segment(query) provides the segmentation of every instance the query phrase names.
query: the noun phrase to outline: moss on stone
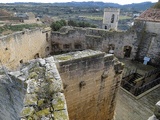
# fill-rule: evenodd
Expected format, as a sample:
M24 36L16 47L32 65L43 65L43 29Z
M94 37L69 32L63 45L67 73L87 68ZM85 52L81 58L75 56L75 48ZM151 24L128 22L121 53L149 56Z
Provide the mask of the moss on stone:
M32 116L32 115L34 112L34 108L32 107L27 107L23 108L23 109L21 113L21 116Z
M38 73L42 73L41 74L45 72L45 68L41 67L35 67L34 70L34 72Z
M24 104L27 105L33 105L37 104L37 96L34 94L30 94L26 95L26 96L24 100Z
M54 112L54 116L55 120L69 120L67 115L63 110L61 111L56 111Z
M50 114L49 108L45 108L47 109L44 109L40 111L36 112L36 114L38 117L45 116L49 114Z
M54 103L52 104L55 110L57 110L64 109L65 105L64 101L60 98L59 97L56 101L55 99L55 105Z
M68 60L72 58L72 56L68 55L64 56L60 56L56 58L59 60Z
M29 74L28 79L37 79L38 78L38 74L35 72L33 72Z
M44 99L42 99L38 101L38 105L39 107L43 105L44 103Z

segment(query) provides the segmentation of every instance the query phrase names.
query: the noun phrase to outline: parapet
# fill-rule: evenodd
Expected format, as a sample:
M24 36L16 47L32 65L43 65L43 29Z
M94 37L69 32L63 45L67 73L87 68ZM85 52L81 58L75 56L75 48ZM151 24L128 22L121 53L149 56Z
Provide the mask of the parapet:
M116 8L106 8L105 7L104 12L120 12L120 9Z

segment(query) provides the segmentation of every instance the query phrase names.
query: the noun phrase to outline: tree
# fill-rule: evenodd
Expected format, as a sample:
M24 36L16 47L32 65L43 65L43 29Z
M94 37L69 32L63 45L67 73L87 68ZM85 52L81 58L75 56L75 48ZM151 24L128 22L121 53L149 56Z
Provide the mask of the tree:
M63 28L61 27L66 26L66 21L65 20L61 20L59 21L53 22L50 27L51 27L53 31L57 31L61 29L59 28Z

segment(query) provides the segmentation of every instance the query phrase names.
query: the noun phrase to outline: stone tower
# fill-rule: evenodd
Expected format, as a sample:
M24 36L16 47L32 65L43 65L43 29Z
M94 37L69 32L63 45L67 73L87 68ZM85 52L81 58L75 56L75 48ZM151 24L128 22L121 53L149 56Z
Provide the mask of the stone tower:
M112 29L117 30L118 23L119 17L120 9L114 8L105 8L104 10L103 23L102 28L108 30Z

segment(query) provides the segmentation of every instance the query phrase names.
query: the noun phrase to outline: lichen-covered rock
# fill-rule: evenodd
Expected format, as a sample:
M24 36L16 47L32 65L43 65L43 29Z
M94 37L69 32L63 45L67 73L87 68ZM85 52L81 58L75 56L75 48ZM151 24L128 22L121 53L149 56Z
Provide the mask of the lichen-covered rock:
M40 64L40 66L43 66L47 63L46 62L45 60L40 58L39 60L38 58L38 60Z
M63 90L63 85L58 71L54 62L54 61L53 57L51 57L44 59L40 59L31 61L29 65L22 69L22 71L16 72L19 74L13 77L18 77L23 76L23 80L26 84L27 82L27 93L24 100L24 107L21 114L22 119L29 120L27 119L34 120L38 120L38 119L42 120L46 120L51 118L57 120L69 120L68 116L67 107L64 94L60 92L64 91ZM24 79L25 77L25 81Z
M53 97L52 104L55 110L57 110L66 109L65 98L64 94L62 93L57 93L53 95Z
M67 115L66 111L62 110L60 111L56 111L54 112L54 116L55 120L69 120L68 117L68 113Z
M37 87L36 80L34 79L29 79L31 80L27 80L26 82L28 85L27 89L27 93L34 93L37 88L35 87Z
M37 96L36 94L26 94L24 101L24 106L27 106L34 105L32 106L37 105L37 99L38 101Z
M25 117L32 116L34 112L34 108L32 107L24 107L21 113L21 117Z

